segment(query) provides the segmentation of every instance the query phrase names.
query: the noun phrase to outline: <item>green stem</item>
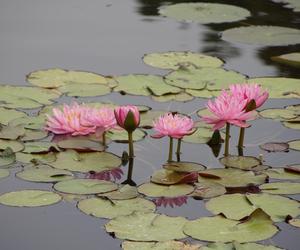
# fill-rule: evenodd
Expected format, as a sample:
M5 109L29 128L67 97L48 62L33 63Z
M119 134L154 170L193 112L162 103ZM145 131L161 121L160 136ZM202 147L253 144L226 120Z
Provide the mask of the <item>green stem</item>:
M245 129L246 128L241 127L240 130L239 138L238 145L239 148L242 148L244 143Z
M129 152L129 159L133 159L134 155L133 141L132 132L128 132L128 136Z
M169 147L169 153L168 162L171 162L172 161L173 147L173 138L172 137L168 137L170 138Z
M102 144L104 147L105 149L106 145L106 131L104 131L102 135Z
M178 139L177 144L177 149L176 153L178 156L181 152L181 145L182 139Z
M226 123L226 131L225 144L225 148L224 155L225 157L229 155L229 147L230 131L230 124L228 123Z

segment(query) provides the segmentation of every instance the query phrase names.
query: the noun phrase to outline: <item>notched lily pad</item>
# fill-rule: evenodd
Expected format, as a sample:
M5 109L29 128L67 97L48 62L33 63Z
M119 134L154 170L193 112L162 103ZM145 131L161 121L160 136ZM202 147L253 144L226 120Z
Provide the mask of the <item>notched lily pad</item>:
M300 228L300 219L295 218L293 219L288 220L288 223L293 226L296 227Z
M271 183L267 183L262 185L260 185L260 190L261 188L262 192L273 194L299 194L300 192L300 183L281 182L275 182Z
M297 115L293 110L285 109L273 108L271 109L267 109L260 111L259 110L259 115L264 118L277 120L282 121L289 120L297 117Z
M198 183L195 183L195 188L194 192L189 195L198 199L206 199L219 196L225 194L226 192L226 188L222 185L217 183L206 181L202 181Z
M17 154L16 152L16 159L18 162L27 163L32 163L36 165L40 163L50 163L55 161L56 159L56 157L54 153L52 152L45 154L31 154L18 152Z
M68 95L66 96L79 97L88 97L101 96L109 94L111 92L111 88L105 85L101 84L89 84L75 83L71 83L73 84L69 84L59 87L58 89L60 92L65 93Z
M100 197L106 197L111 200L127 200L135 198L139 195L137 191L137 188L133 186L127 185L123 185L125 186L122 186L117 190L111 192L100 194L97 195Z
M8 123L13 120L19 118L24 117L27 115L23 112L10 109L8 109L0 107L0 124L6 125L10 124ZM0 101L1 103L1 99L0 97Z
M261 162L258 158L250 156L228 156L220 159L221 164L222 164L227 167L229 167L241 169L246 170L250 170L255 167L262 163Z
M24 136L22 136L21 140L25 142L26 141L33 141L43 139L47 137L48 135L48 131L36 130L29 129L25 129L25 133Z

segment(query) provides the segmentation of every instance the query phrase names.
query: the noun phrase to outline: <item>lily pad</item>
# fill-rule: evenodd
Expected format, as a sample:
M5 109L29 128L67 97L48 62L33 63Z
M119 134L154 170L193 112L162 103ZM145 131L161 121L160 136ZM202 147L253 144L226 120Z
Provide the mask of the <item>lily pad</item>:
M188 136L184 136L182 140L185 142L192 143L200 143L204 144L206 143L212 138L213 132L210 128L204 127L198 127L196 131L192 134Z
M207 168L203 165L198 163L192 162L169 162L165 164L164 163L163 167L168 170L172 170L172 171L188 173L201 171L206 169Z
M174 250L202 250L202 245L198 244L194 245L189 244L189 243L177 241L173 241L155 242L140 242L128 241L124 241L122 244L122 249L125 250Z
M98 196L103 197L103 196L106 197L111 200L127 200L135 198L139 195L137 191L137 188L133 186L127 185L125 185L123 186L117 190L110 192L102 194L98 194Z
M267 175L262 174L256 175L251 171L245 171L238 169L209 169L199 172L200 174L204 174L209 176L204 177L200 175L198 179L199 182L204 181L210 181L216 183L218 183L227 187L241 187L246 186L250 184L261 184L265 182L267 178ZM209 175L213 175L212 179Z
M0 204L7 205L7 206L26 207L34 207L51 205L59 202L62 198L61 196L53 192L42 190L20 190L22 191L17 191L13 192L5 193L0 196Z
M18 152L23 150L24 149L24 145L21 142L12 140L6 140L0 139L0 150L5 150L7 148L11 148L13 152Z
M297 115L293 110L285 109L274 108L270 109L266 109L259 112L259 115L264 118L277 120L282 121L289 120L297 117Z
M107 152L100 152L82 153L78 153L72 150L67 150L56 154L57 160L50 165L54 167L60 169L64 169L72 171L76 171L86 173L90 171L100 172L106 170L107 170L121 166L121 159L117 156L111 153Z
M279 182L274 182L272 183L267 183L260 186L260 188L262 191L263 192L273 194L299 194L300 192L300 183Z
M198 178L198 174L194 172L195 173L190 173L178 172L170 170L165 169L162 169L155 171L151 177L151 182L158 184L166 185L170 185L184 183L191 183L196 182Z
M153 127L153 120L157 119L159 117L167 112L168 111L164 111L152 110L145 113L142 113L140 116L140 127L147 129Z
M295 218L290 220L289 219L288 223L293 226L296 227L300 228L300 219Z
M182 102L186 102L190 101L194 99L194 97L184 92L179 92L181 93L173 94L167 94L160 96L154 96L150 97L155 101L160 102L168 102L173 101Z
M187 220L182 217L171 217L162 214L150 213L135 212L131 214L126 216L120 216L113 219L106 224L105 228L108 233L113 233L117 238L122 239L126 239L136 241L164 241L176 239L182 239L187 236L183 233L183 227ZM169 226L172 225L172 227Z
M93 179L71 179L73 180L68 180L59 182L54 185L54 189L60 192L67 193L84 195L89 194L94 194L101 193L110 192L117 189L118 187L116 184L108 181Z
M11 126L2 126L0 130L0 138L2 139L6 139L15 140L19 138L20 136L24 135L25 131L24 127L21 125L15 127Z
M277 227L273 225L273 223L269 216L260 209L257 209L250 215L248 220L244 221L238 221L227 219L220 215L213 217L203 217L199 219L192 221L187 222L184 227L184 233L198 240L223 242L236 241L243 243L244 242L258 241L270 238L278 232Z
M223 166L229 167L241 169L246 170L250 170L255 167L261 164L261 162L258 158L250 156L228 156L220 159L221 164L225 165Z
M299 173L290 171L287 171L283 168L274 168L266 170L263 173L269 176L269 178L275 179L292 180L299 180L300 178L300 171Z
M194 191L194 187L190 185L186 184L179 184L167 186L168 185L160 185L153 183L144 183L138 187L138 192L147 196L152 197L174 197L183 196L191 193Z
M259 146L262 149L268 152L288 152L289 146L289 144L288 143L278 142L270 142L263 144Z
M39 166L26 168L26 169L17 173L16 176L21 179L28 181L35 182L55 182L73 179L73 175L71 172L64 170L55 169L50 167L46 165L37 165Z
M25 117L26 115L25 113L18 111L10 109L8 109L0 107L0 124L7 125L8 125L9 122L13 120L21 117ZM1 103L1 98L0 101Z
M7 169L0 169L0 179L2 179L8 177L10 173Z
M194 192L190 194L190 196L202 199L206 199L219 196L225 194L226 192L226 188L222 185L217 183L206 181L202 181L198 183L195 183L195 188Z
M211 243L209 244L205 247L201 248L201 250L255 250L282 250L284 249L280 248L270 245L265 245L254 243L242 243L242 244L236 241L232 243Z
M27 116L15 119L11 121L10 121L9 125L12 126L16 126L20 125L24 126L25 129L38 130L42 130L44 127L45 126L46 118L44 115L39 115L41 116L37 116L33 117Z
M287 171L293 173L295 173L300 174L300 164L292 164L294 165L289 165L284 168L286 172Z
M16 152L16 160L23 163L50 163L55 161L56 159L56 157L54 153L52 152L45 154L30 154L18 152L17 154Z
M27 76L27 81L33 85L45 88L55 88L69 84L103 84L107 84L106 78L100 75L93 73L81 71L69 71L61 69L49 69L45 70L34 71Z
M4 151L0 152L0 166L1 168L5 168L9 167L10 164L14 163L16 159L16 155L11 148L7 147Z
M295 150L300 151L300 140L295 140L288 142L289 148Z
M75 137L71 137L65 140L62 140L57 143L58 147L65 149L73 149L79 151L89 152L94 151L102 151L104 150L104 146L98 142L90 140L87 138L81 137L79 138Z
M208 67L220 67L223 65L223 61L215 57L197 53L185 51L186 52L173 52L155 53L147 54L143 57L143 61L148 65L158 68L167 69L171 69L175 70L181 68L179 67L184 67L191 66L195 68Z
M89 97L106 95L110 93L111 92L111 88L105 85L99 84L88 84L76 83L72 83L74 84L69 84L59 87L58 90L63 93L65 93L68 95L66 96L79 97Z
M204 24L212 23L216 23L233 22L245 19L251 15L249 11L243 8L231 5L224 4L208 3L180 3L178 4L170 5L160 9L159 13L164 16L168 17L173 18L179 21L192 21Z
M195 97L204 98L211 98L219 96L221 93L221 91L219 90L211 90L203 89L199 90L191 89L185 89L185 92Z
M148 200L142 198L138 198L126 200L112 200L100 198L89 198L91 199L80 200L77 206L81 211L85 213L96 217L110 219L114 218L118 216L123 216L132 214L134 212L154 212L156 208L155 204Z
M48 131L35 130L29 129L25 129L25 133L24 136L22 136L21 140L24 141L31 141L43 139L48 136Z
M294 12L300 12L300 4L298 0L276 0L276 2L284 3L285 4L284 7L285 7L293 9Z
M124 143L128 143L128 132L124 130L112 130L107 133L107 137L116 142ZM133 133L133 141L139 141L145 138L147 134L146 132L140 129L136 129Z
M291 28L275 26L249 26L243 27L233 28L226 30L222 33L222 39L226 41L232 42L236 42L249 44L269 46L276 46L291 45L300 43L300 30Z
M295 129L300 130L300 121L294 122L293 123L290 119L290 121L286 121L282 123L285 127L292 129Z
M297 67L300 67L300 54L299 52L295 52L293 53L283 54L283 55L271 57L271 58L273 61ZM299 12L300 10L300 4L299 6ZM296 1L298 0L293 0Z
M46 153L50 151L59 151L59 149L55 143L44 141L34 141L32 142L26 142L24 143L25 147L23 151L21 152L26 153Z

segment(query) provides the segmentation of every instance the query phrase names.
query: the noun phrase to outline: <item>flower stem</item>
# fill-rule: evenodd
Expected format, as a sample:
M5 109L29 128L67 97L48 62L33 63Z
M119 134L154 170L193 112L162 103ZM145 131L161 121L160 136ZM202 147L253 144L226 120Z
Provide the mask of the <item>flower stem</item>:
M170 138L169 147L169 153L168 162L171 162L172 161L173 147L173 138L172 137L168 137Z
M105 149L106 147L106 132L105 130L102 134L102 144L104 147Z
M243 147L244 141L245 132L245 128L241 127L240 130L239 138L238 147L241 148Z
M226 123L226 131L225 144L225 148L224 155L225 157L229 155L229 147L230 131L230 124L228 123Z
M133 141L132 132L128 132L128 136L129 152L129 159L133 159L134 155Z
M177 151L176 152L177 156L181 154L181 145L182 139L181 138L177 140Z

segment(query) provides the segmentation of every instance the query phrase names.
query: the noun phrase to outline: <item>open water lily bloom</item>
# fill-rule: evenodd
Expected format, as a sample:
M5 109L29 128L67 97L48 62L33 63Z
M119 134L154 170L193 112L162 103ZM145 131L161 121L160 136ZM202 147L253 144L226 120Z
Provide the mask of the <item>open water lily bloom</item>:
M89 126L95 126L99 129L103 131L107 131L111 129L116 127L117 123L115 117L114 110L111 108L107 107L103 107L101 108L91 108L89 112L85 112L84 115L83 119L83 123Z
M206 123L214 125L213 130L217 130L223 127L228 123L241 127L247 127L251 126L244 121L251 120L254 116L254 112L245 112L245 108L248 102L248 99L242 99L234 95L230 94L225 91L223 91L221 95L217 97L214 101L209 100L207 104L207 108L212 114L212 116L202 116L202 118Z
M153 135L150 137L157 138L161 138L165 136L168 136L172 138L179 139L180 139L186 135L191 135L194 131L194 123L191 118L184 116L176 114L168 113L166 113L153 122L153 127L156 132L157 133Z
M90 108L85 106L79 105L76 102L71 105L64 105L62 110L55 108L53 110L53 115L47 115L47 120L45 129L54 133L55 134L71 134L72 136L81 135L85 135L90 134L95 132L96 126L90 124L86 124L83 117L87 116L90 111Z

